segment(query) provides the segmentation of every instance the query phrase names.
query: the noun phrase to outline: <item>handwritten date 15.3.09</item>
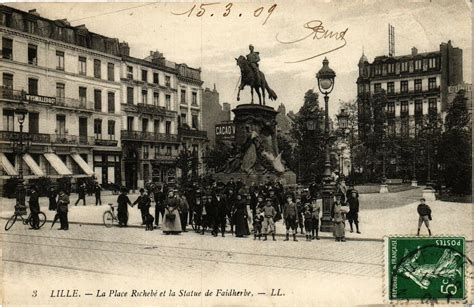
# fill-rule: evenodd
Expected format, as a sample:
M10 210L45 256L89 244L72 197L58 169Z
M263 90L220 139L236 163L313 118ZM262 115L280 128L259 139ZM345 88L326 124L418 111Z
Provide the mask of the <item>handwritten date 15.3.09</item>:
M228 3L223 7L221 2L215 2L211 3L201 3L198 8L196 3L191 8L184 12L179 13L171 12L174 15L187 15L187 17L192 17L194 12L196 17L201 17L205 15L214 16L214 13L218 14L222 14L223 17L226 17L232 14L236 14L240 17L244 14L241 12L235 12L234 4L232 2ZM253 12L253 17L259 17L265 12L263 16L267 15L262 25L266 25L265 24L276 8L278 4L274 4L267 8L263 6L256 8ZM219 9L216 7L219 6Z

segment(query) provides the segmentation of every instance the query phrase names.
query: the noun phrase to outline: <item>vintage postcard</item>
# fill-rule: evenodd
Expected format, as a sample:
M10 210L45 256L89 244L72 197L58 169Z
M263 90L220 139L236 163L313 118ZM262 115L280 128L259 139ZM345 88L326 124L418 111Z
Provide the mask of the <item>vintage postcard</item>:
M472 105L472 0L315 0L263 1L3 2L0 6L0 160L1 306L342 306L444 304L473 304Z

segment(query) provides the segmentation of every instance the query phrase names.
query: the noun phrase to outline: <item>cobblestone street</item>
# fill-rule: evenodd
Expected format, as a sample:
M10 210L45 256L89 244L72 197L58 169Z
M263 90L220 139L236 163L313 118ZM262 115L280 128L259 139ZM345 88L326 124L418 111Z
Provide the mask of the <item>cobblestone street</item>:
M245 239L202 236L193 233L177 236L166 236L158 231L149 232L136 228L121 229L117 228L108 229L85 225L80 227L74 227L68 232L49 230L47 226L39 231L30 231L25 227L17 227L7 233L3 232L3 252L5 297L21 297L9 292L22 291L24 300L9 303L24 304L29 303L66 304L69 298L51 298L51 290L56 289L80 289L81 299L70 301L78 304L87 303L86 291L95 294L100 289L107 292L111 289L126 291L133 289L171 289L177 291L184 289L203 291L210 289L247 289L255 295L254 301L259 304L267 304L271 302L297 303L299 294L310 291L322 302L340 290L340 302L382 302L382 242L348 242L344 244L325 239L311 242L285 242L281 240L262 242ZM270 297L271 288L280 288L285 297ZM190 304L200 304L202 298L188 298ZM235 298L236 303L243 303L242 298ZM36 289L38 297L32 297ZM201 284L200 288L196 290L196 284Z

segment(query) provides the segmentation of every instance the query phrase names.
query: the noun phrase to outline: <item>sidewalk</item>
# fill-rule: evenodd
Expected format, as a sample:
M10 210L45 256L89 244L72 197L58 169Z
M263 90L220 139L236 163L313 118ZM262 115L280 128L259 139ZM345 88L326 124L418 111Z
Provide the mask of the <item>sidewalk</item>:
M376 205L374 209L363 209L372 207L368 199L361 198L361 209L359 216L361 234L349 233L349 225L346 221L346 235L347 239L366 240L382 240L384 236L393 235L416 235L418 219L418 215L416 210L418 203L417 201L385 208L380 208ZM473 240L473 208L472 204L435 201L428 203L432 210L433 219L430 223L433 235L456 235L464 236L468 240ZM103 195L103 206L95 206L95 198L87 196L86 200L87 206L83 206L81 202L78 206L74 206L77 196L73 195L69 209L69 220L71 224L86 225L95 225L103 227L103 213L109 208L107 203L116 203L117 195ZM0 218L4 220L10 217L13 213L14 199L0 198L1 208ZM141 216L137 207L129 208L129 226L134 227L141 227ZM41 210L46 214L48 222L54 218L55 212L49 211L47 198L40 198ZM277 235L285 235L285 227L281 221L276 223ZM398 193L383 194L376 199L372 196L370 202L389 197L396 198ZM332 233L321 233L321 238L332 238ZM132 202L137 198L138 194L129 195ZM427 232L423 225L421 234L426 236ZM149 212L154 215L154 205ZM304 235L297 236L304 239ZM413 198L411 194L408 200ZM44 227L50 227L49 223ZM399 199L404 198L400 195Z

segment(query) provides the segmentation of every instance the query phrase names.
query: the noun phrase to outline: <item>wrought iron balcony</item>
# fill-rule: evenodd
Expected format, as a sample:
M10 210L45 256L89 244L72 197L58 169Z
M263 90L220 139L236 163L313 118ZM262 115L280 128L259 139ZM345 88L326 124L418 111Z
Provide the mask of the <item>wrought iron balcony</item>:
M32 133L25 133L25 131L23 136L24 138L29 140L33 143L50 143L50 135L48 134ZM3 141L8 141L15 140L19 139L20 132L8 131L0 131L0 140Z
M121 140L136 141L161 142L170 142L175 143L179 142L178 137L178 135L170 134L157 133L149 132L137 131L121 130Z
M203 139L207 139L207 131L197 130L181 128L178 128L178 134L182 137L198 138Z
M51 136L51 143L54 144L77 145L94 145L94 138L92 137L63 134L54 134L52 135Z
M102 139L97 139L97 137L94 141L95 146L96 145L103 146L117 146L118 144L118 140Z

